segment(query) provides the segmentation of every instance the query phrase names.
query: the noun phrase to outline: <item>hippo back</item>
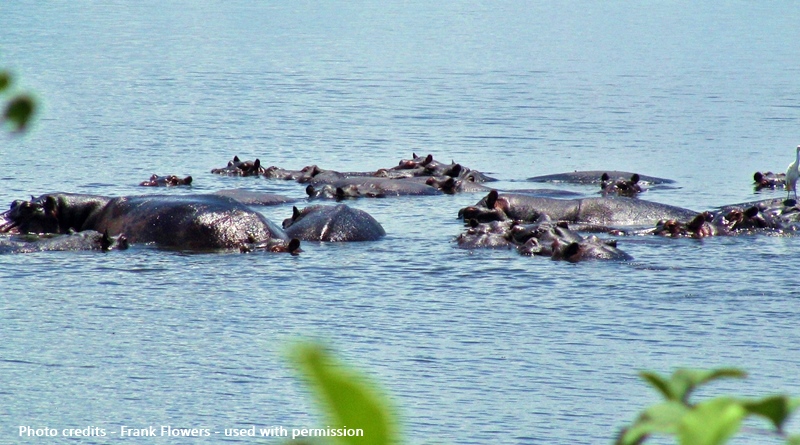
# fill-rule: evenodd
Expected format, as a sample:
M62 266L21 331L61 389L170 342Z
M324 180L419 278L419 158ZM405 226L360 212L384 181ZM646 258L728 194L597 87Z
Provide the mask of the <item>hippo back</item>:
M608 196L610 197L587 198L579 200L580 204L577 222L602 225L652 225L664 219L690 220L696 216L697 212L682 208L654 202L624 197Z
M179 196L149 195L145 196L121 197L112 199L104 209L89 220L84 228L115 234L125 233L131 243L143 243L154 242L161 246L188 249L213 249L238 247L244 243L255 243L277 238L287 240L286 232L260 214L231 198L215 195L185 195Z
M283 221L288 236L308 241L329 241L333 242L350 241L373 241L385 236L385 230L373 217L366 212L342 204L334 206L326 206L320 205L310 206L300 211L295 208L293 217Z

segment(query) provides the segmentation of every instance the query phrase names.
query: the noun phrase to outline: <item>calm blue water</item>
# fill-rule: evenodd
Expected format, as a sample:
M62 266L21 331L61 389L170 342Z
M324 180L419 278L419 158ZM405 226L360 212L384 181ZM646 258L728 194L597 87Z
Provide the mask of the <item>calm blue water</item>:
M135 185L153 174L194 175L193 193L237 187L304 197L300 184L210 175L235 155L289 168L311 164L347 171L386 168L415 152L455 161L500 177L499 188L532 188L526 177L573 170L616 169L674 178L679 189L647 191L644 198L696 209L782 195L781 191L754 194L751 182L755 170L784 171L800 141L800 11L793 2L701 4L694 2L549 3L152 1L29 2L13 1L0 6L0 65L13 68L22 86L36 92L44 108L32 132L22 139L0 135L0 203L52 191L118 195L151 193ZM303 255L183 254L143 246L107 254L76 252L0 256L0 443L44 443L18 437L18 426L119 430L120 425L225 428L257 426L312 427L323 422L284 358L287 347L300 338L324 339L348 362L365 370L393 396L409 443L604 444L655 395L637 381L636 370L732 365L751 371L749 383L719 385L719 389L754 395L782 391L800 394L797 237L752 237L703 240L620 239L620 247L635 257L635 262L567 264L505 252L457 250L451 240L462 230L455 213L482 196L464 195L356 201L383 224L389 236L377 243L305 245ZM182 443L175 438L51 438L48 443ZM276 222L291 215L291 205L259 209ZM256 442L219 435L196 443Z

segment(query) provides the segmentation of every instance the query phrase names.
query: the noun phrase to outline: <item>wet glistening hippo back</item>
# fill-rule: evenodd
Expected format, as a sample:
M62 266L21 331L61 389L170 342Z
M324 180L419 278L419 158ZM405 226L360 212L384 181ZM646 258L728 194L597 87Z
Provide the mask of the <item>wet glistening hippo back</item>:
M14 201L10 210L2 214L0 231L23 233L66 233L71 229L79 231L92 230L113 235L124 233L131 243L155 243L160 246L184 249L221 249L238 248L249 243L277 242L269 250L280 250L281 245L288 246L288 237L282 229L257 212L233 199L217 195L182 195L176 196L152 195L110 198L101 196L61 193L54 193L40 196L29 201Z

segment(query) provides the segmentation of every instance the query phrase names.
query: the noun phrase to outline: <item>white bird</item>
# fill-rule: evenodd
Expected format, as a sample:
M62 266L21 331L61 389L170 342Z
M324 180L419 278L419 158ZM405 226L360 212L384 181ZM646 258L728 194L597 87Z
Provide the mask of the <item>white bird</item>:
M796 151L796 158L794 162L789 165L786 172L785 181L785 187L787 191L787 200L788 198L789 192L794 192L795 199L797 199L797 195L796 184L800 175L800 171L798 168L800 165L800 145L798 145Z

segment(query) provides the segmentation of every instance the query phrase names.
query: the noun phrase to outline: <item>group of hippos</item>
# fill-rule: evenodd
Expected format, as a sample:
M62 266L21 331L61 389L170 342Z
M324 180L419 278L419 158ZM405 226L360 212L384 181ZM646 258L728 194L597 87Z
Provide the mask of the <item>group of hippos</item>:
M236 156L225 167L212 169L211 173L232 176L256 176L277 180L291 180L305 185L309 201L400 196L423 196L460 193L485 193L484 199L457 212L464 223L464 231L454 239L457 247L467 249L516 249L520 254L543 256L573 262L591 259L628 260L632 257L617 247L617 240L597 237L597 233L615 236L644 235L699 238L724 235L795 232L800 226L800 209L794 199L770 199L699 212L640 199L638 195L650 188L675 181L620 171L581 171L528 178L529 182L542 182L599 185L601 196L587 198L573 192L550 189L500 191L487 185L497 179L454 162L448 164L414 154L412 159L401 160L397 166L369 172L342 172L322 169L314 165L298 170L262 166L259 160L243 161ZM0 253L18 253L57 250L106 250L127 248L129 244L148 243L164 248L201 251L237 250L242 252L265 251L299 254L301 241L320 242L374 241L386 235L382 225L368 213L342 204L293 207L292 214L279 227L250 206L283 204L296 201L284 196L234 189L199 195L150 195L115 197L53 192L28 200L16 200L0 217ZM191 186L192 177L153 176L139 185L156 187ZM777 175L755 173L755 188L782 186Z

